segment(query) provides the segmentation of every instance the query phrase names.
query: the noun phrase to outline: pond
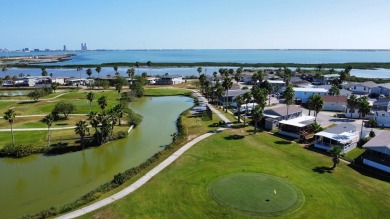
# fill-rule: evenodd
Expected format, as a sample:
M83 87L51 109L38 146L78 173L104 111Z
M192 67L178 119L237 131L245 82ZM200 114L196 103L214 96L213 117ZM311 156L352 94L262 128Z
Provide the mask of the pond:
M130 108L143 115L144 119L138 127L132 130L127 138L110 143L97 148L88 149L84 151L55 156L35 155L20 159L0 158L0 204L2 211L1 218L15 218L25 214L34 213L55 206L60 206L73 201L102 184L111 180L115 174L140 164L157 152L163 149L163 146L171 142L170 135L176 131L176 121L180 113L192 106L193 102L192 98L181 96L171 96L167 97L144 97L130 104Z

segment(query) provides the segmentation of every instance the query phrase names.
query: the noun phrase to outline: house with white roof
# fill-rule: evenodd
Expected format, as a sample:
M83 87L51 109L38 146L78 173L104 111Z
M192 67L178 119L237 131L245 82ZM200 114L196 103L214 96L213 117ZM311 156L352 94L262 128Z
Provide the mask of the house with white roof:
M371 91L372 94L381 95L381 94L386 96L390 96L390 83L385 83L387 84L379 84L375 87L372 88Z
M341 152L346 153L355 148L359 139L359 133L357 130L356 126L350 123L342 123L326 130L316 133L314 137L315 138L314 147L326 150L328 151L331 150L332 146L337 145L341 146L343 150Z
M309 130L309 126L314 123L315 123L315 117L311 116L302 116L292 119L279 121L279 127L278 134L279 134L295 138L301 138L302 136L306 136Z
M178 75L165 75L156 80L156 84L161 85L171 85L184 83L183 77Z
M285 89L285 82L282 80L267 80L272 86L273 90L272 88L272 93L280 93L284 91Z
M293 88L295 96L294 94L294 97L297 99L301 99L302 104L303 103L307 103L308 100L311 95L317 94L323 96L327 95L328 93L328 89L322 88L303 87L298 87L300 88L295 87Z
M383 131L377 135L365 144L364 143L363 148L366 148L367 150L363 155L363 162L364 164L383 171L390 173L390 132L388 131Z

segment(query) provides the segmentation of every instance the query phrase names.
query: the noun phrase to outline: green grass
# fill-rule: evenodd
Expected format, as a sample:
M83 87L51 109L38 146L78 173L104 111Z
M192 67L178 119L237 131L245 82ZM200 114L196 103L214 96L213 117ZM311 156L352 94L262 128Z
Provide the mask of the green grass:
M145 91L145 95L148 96L165 96L182 95L186 95L191 93L191 91L186 89L178 88L172 88L168 87L164 88L159 87L161 88L146 88Z
M142 187L130 195L108 206L84 216L83 218L204 218L246 218L250 217L218 204L209 194L206 189L218 179L229 174L244 172L262 173L281 178L296 187L303 192L306 200L302 207L298 210L288 214L288 218L386 218L390 213L390 203L383 200L390 200L390 184L384 180L379 180L358 172L341 162L335 170L331 170L332 163L331 158L305 149L299 145L262 132L255 135L248 129L232 129L214 135L198 143L167 168ZM279 218L284 218L287 216L282 214Z
M304 195L284 180L270 175L249 173L239 173L223 177L215 182L209 187L209 191L212 197L219 203L223 205L245 213L266 216L273 216L282 214L293 211L300 207L304 202Z
M355 159L357 158L365 152L365 149L356 147L357 148L355 148L344 155L344 159L351 162Z

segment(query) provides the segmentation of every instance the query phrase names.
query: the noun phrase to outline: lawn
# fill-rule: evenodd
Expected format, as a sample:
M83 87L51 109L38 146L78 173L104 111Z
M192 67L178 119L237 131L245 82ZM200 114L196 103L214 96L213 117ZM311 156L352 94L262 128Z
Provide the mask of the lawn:
M212 136L197 144L176 161L141 188L130 195L83 218L109 218L247 218L254 215L243 214L223 205L219 204L210 196L208 189L216 180L229 174L244 173L261 173L279 177L303 192L305 200L301 208L289 214L288 218L386 218L390 213L390 196L390 184L384 180L368 177L365 173L361 173L343 163L339 164L335 171L329 168L332 164L331 158L305 149L299 145L268 134L264 132L253 135L251 129L231 129ZM286 218L283 214L280 218Z
M161 87L159 88L146 88L145 91L145 95L148 96L165 96L182 95L186 95L191 93L191 91L186 89L178 88L165 87Z

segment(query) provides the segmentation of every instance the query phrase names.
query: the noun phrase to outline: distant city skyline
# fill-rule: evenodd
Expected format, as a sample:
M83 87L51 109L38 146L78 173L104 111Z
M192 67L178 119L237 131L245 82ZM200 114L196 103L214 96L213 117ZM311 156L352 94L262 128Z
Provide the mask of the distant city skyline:
M131 1L121 0L111 1L95 0L75 1L77 0L59 1L39 0L33 1L23 0L5 2L0 9L0 23L2 30L0 37L0 48L11 50L40 49L63 50L65 44L67 50L81 50L80 43L88 43L88 49L248 49L390 49L390 29L388 25L390 18L390 0L326 0L276 0L272 1L260 0L190 0L186 1L174 0L153 0L145 1L137 0Z

